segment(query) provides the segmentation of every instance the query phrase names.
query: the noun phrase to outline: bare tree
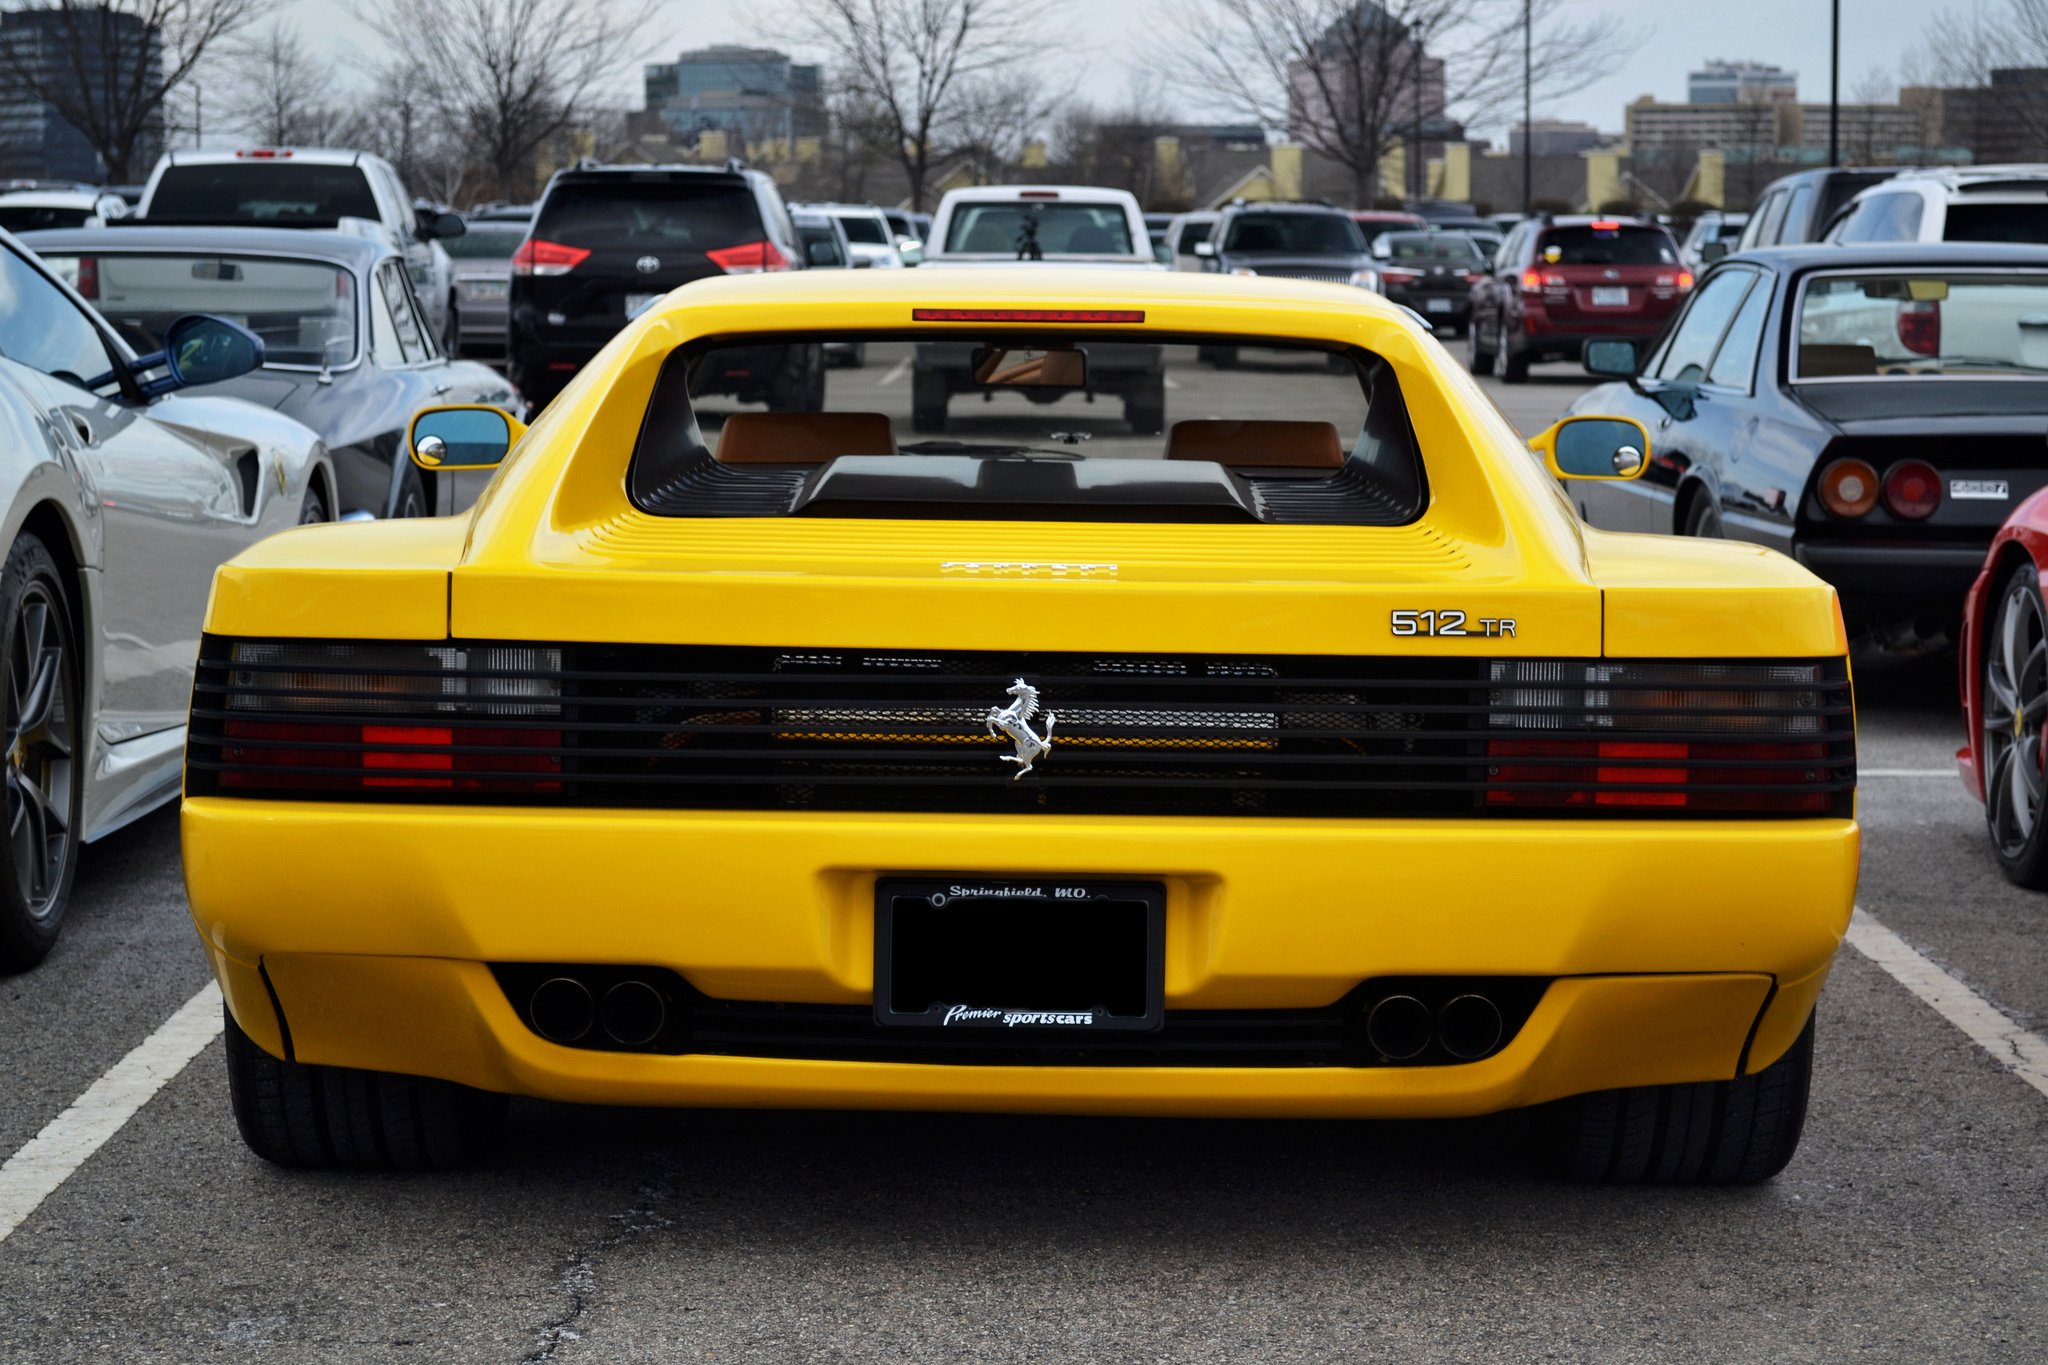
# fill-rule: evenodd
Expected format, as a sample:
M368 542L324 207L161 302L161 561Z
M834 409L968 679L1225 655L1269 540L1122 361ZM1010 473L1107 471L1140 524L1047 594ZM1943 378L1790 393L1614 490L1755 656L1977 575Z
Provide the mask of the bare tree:
M1033 140L1045 132L1070 92L1054 92L1046 88L1036 73L1026 68L985 75L966 86L958 102L948 149L953 155L971 158L985 180L998 184L1005 179Z
M1161 58L1161 72L1186 88L1205 91L1231 113L1276 129L1350 171L1355 204L1370 205L1379 195L1381 162L1402 142L1416 143L1450 113L1480 123L1518 107L1522 96L1523 4L1489 0L1174 0L1171 9L1182 38ZM1558 16L1566 0L1534 0L1530 13L1535 99L1541 102L1607 69L1636 42L1612 17L1566 22Z
M985 77L1014 75L1049 50L1049 4L1017 0L790 0L798 39L826 51L840 86L874 112L876 150L899 163L908 181L912 208L929 208L928 184L935 164L958 141L969 90Z
M1062 180L1101 185L1128 190L1149 208L1184 208L1181 185L1157 183L1158 139L1172 133L1178 121L1163 93L1142 84L1115 106L1105 109L1083 102L1069 105L1052 127L1050 154Z
M115 182L128 182L147 167L137 164L161 135L166 97L187 79L209 50L244 26L255 14L262 0L28 0L15 6L0 34L0 79L16 93L46 103L85 137Z
M1980 92L1969 104L1964 140L1977 145L1988 127L2001 126L2004 142L2020 141L2037 147L2048 142L2048 98L2036 81L1994 82L1993 71L2002 68L2039 68L2048 65L2048 0L2006 0L1991 6L1980 0L1967 11L1930 22L1902 65L1904 83Z
M412 0L377 0L372 22L401 60L400 75L445 129L463 145L497 194L516 199L532 195L536 154L576 123L602 82L653 39L656 0L439 0L431 5Z
M274 145L323 146L361 146L382 127L383 118L365 111L372 102L343 88L342 72L309 48L296 29L278 21L248 41L237 42L224 53L219 79L208 83L229 91L223 120L261 142Z

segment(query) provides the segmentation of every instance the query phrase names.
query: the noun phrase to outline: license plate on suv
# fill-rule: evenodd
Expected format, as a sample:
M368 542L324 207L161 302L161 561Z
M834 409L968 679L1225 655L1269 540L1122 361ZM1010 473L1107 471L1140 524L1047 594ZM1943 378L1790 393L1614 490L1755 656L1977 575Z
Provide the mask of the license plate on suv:
M1595 306L1626 306L1629 300L1629 293L1626 286L1596 286L1591 289L1591 303Z
M876 886L874 1014L878 1025L966 1030L1083 1032L1158 1029L1164 1017L1164 887L1157 883L966 875L883 879Z

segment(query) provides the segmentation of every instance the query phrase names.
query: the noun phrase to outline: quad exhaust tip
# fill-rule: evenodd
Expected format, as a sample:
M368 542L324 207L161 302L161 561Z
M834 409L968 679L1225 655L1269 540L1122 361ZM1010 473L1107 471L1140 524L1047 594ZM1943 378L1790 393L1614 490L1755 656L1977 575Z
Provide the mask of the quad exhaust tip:
M1372 1006L1366 1026L1368 1040L1381 1055L1392 1061L1412 1060L1426 1049L1432 1037L1432 1021L1429 1009L1419 999L1409 995L1391 995L1381 999Z
M660 1036L667 1022L666 996L649 981L630 977L611 984L599 998L584 980L570 976L555 976L541 982L529 999L527 1014L533 1030L548 1041L563 1045L635 1048L644 1047Z
M1503 1032L1503 1019L1498 1007L1490 998L1468 992L1452 998L1439 1011L1436 1023L1437 1038L1445 1050L1460 1060L1474 1060L1487 1056L1499 1046Z
M543 982L535 990L529 1002L529 1019L536 1032L549 1041L561 1044L573 1044L583 1039L590 1031L596 1019L596 1006L590 990L579 980L569 977L553 977Z
M1394 994L1380 998L1369 1009L1366 1019L1366 1037L1373 1049L1388 1062L1407 1062L1422 1056L1433 1044L1457 1061L1474 1061L1490 1055L1500 1046L1506 1028L1499 1006L1487 996L1468 992L1455 995L1434 1011L1414 995Z
M659 1035L666 1020L666 1005L659 991L643 980L627 979L612 986L605 994L600 1012L600 1021L606 1034L613 1042L630 1047L645 1046Z

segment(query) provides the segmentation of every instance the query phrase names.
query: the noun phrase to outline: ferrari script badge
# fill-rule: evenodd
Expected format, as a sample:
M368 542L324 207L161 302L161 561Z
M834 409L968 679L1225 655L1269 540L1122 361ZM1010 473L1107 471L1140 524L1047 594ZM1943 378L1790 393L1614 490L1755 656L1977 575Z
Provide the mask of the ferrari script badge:
M1015 755L1002 755L1003 760L1019 765L1013 780L1021 779L1052 746L1052 734L1056 718L1055 713L1047 711L1043 734L1035 733L1030 723L1040 707L1038 689L1019 678L1006 691L1013 700L1007 706L990 708L986 717L986 730L992 736L999 734L1007 737L1015 746Z

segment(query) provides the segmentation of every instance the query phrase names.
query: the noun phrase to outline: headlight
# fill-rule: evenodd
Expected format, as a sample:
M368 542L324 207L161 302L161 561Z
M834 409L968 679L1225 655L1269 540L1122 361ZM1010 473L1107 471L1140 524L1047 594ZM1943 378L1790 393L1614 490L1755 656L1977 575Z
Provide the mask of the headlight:
M1369 268L1363 268L1353 272L1349 282L1356 286L1377 291L1380 287L1380 277L1376 270Z

